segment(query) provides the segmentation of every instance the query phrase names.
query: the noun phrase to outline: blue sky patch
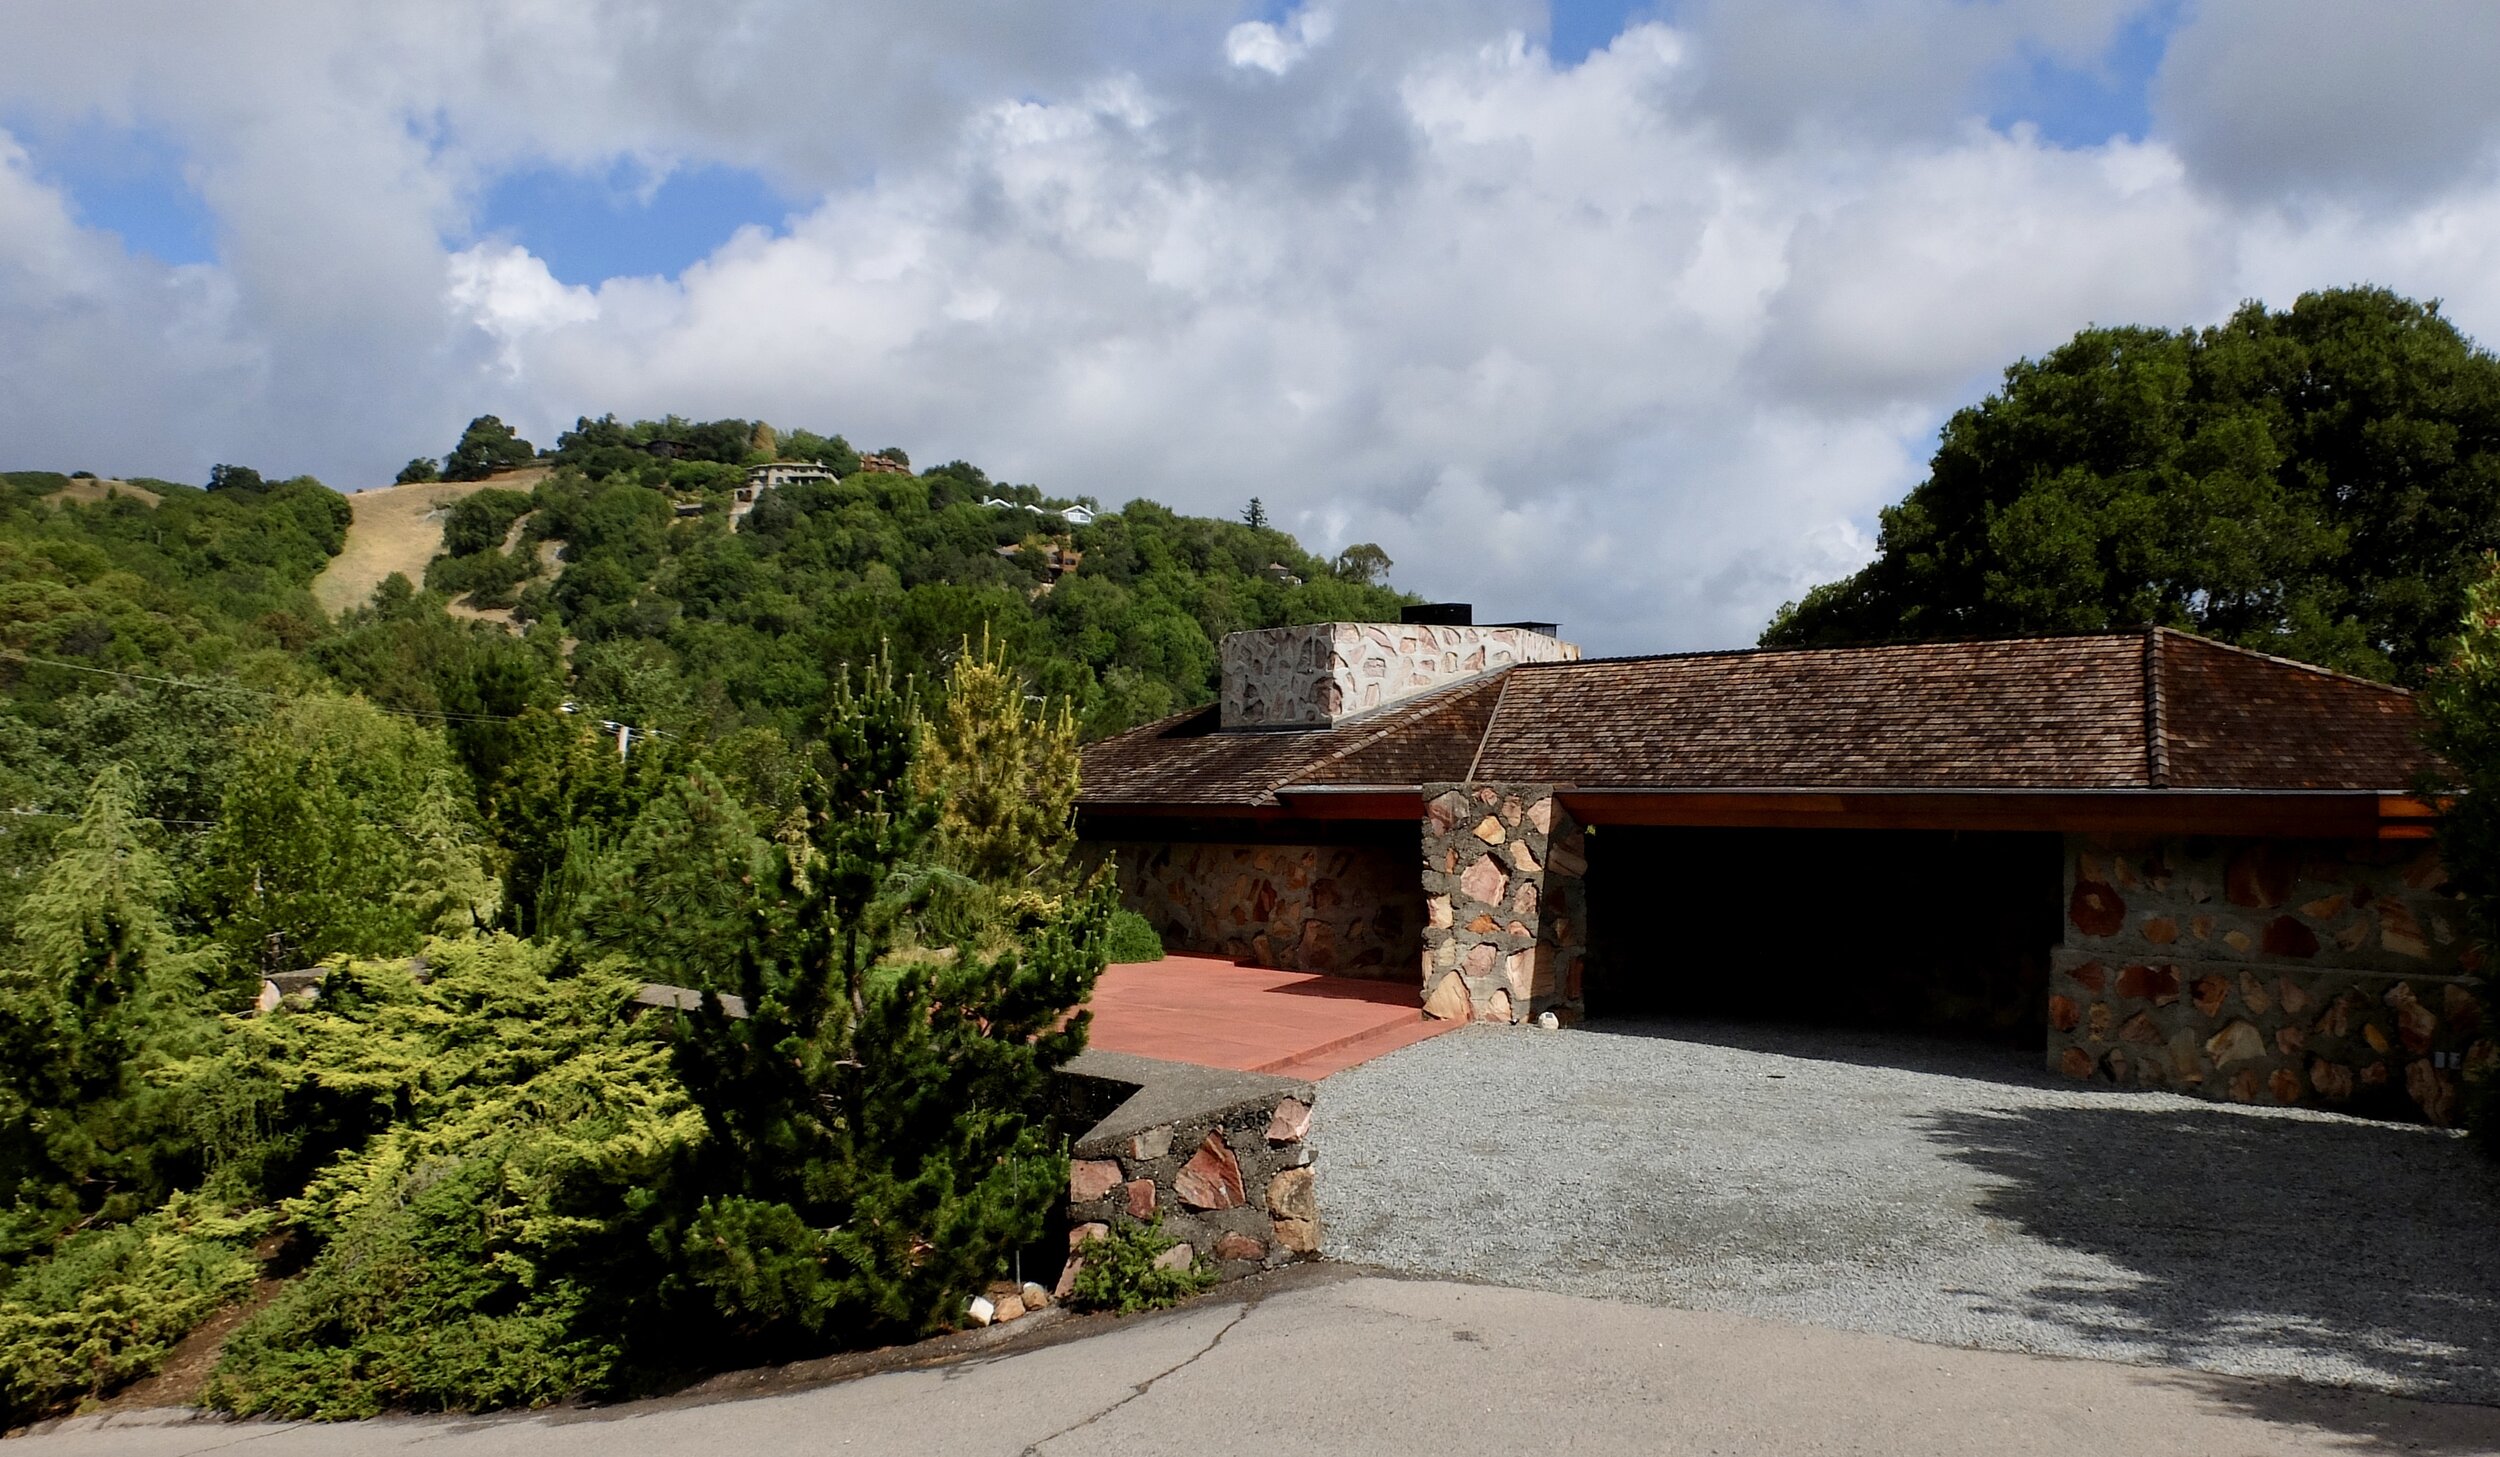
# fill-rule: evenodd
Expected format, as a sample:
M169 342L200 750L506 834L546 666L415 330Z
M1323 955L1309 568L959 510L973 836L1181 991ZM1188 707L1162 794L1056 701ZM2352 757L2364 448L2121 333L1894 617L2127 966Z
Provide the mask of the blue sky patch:
M1999 76L1988 106L1990 124L2002 130L2024 120L2036 126L2043 140L2065 147L2099 146L2117 135L2141 141L2150 131L2149 90L2177 21L2177 3L2163 3L2131 17L2096 64L2070 68L2039 56L2028 57Z
M11 129L24 140L43 179L64 191L80 224L118 234L129 251L169 264L211 263L217 256L215 215L183 176L184 153L168 139L152 132L90 123L51 125L38 123Z
M1647 18L1654 7L1636 0L1550 0L1548 52L1556 65L1564 67L1576 66L1594 51L1605 49L1633 20Z
M754 224L778 228L791 206L759 173L719 165L673 170L656 188L647 188L648 174L631 163L621 161L602 173L538 167L506 174L485 194L476 232L509 238L540 258L559 281L590 286L615 276L673 276L709 255L741 227Z

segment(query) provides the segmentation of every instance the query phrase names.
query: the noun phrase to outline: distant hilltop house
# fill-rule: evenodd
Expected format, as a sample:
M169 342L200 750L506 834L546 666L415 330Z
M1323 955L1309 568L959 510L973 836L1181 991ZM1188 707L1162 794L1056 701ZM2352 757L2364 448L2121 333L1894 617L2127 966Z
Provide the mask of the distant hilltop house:
M1093 524L1096 519L1096 512L1079 504L1063 507L1030 506L1002 498L983 498L980 504L994 510L1029 509L1046 516L1055 516L1072 526L1085 526Z
M910 466L889 456L878 454L863 454L858 459L857 469L860 473L875 474L911 474Z
M744 484L736 488L730 512L731 527L735 531L738 521L751 511L765 492L782 486L833 481L838 479L832 471L816 463L802 462L776 462L751 466L745 471Z

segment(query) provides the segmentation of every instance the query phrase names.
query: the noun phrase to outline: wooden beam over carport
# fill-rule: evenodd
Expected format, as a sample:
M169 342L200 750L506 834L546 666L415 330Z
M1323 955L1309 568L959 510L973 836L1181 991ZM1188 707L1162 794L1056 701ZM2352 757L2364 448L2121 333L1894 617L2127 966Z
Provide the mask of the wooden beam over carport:
M2226 835L2396 840L2428 838L2435 832L2437 808L2411 795L2366 791L2264 791L2122 790L2098 791L1670 789L1579 788L1557 796L1576 818L1588 825L1778 828L1822 828Z
M1559 790L1561 804L1583 825L1734 828L1886 829L2212 835L2397 840L2429 840L2435 833L2440 807L2415 795L2386 791L1851 789L1572 787ZM1109 805L1079 808L1084 816L1143 823L1168 817L1256 823L1275 828L1297 821L1415 821L1424 801L1417 785L1283 786L1272 805Z

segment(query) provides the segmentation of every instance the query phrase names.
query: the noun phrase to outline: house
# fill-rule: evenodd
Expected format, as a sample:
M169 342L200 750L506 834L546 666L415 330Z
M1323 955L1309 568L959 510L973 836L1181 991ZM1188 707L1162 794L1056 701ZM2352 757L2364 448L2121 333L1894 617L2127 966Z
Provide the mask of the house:
M901 461L886 455L870 453L858 456L857 471L866 474L898 474L907 475L911 473L910 467Z
M733 532L767 491L788 485L832 482L839 479L832 471L815 462L773 462L751 466L746 469L743 484L735 488L729 514L730 525Z
M2072 1079L2452 1121L2464 1064L2498 1057L2466 984L2478 966L2431 841L2435 813L2413 791L2431 765L2405 691L2162 629L2003 640L1586 660L1546 624L1474 625L1463 607L1434 621L1319 624L1234 634L1222 641L1220 701L1088 747L1078 831L1092 855L1117 855L1121 895L1173 945L1281 968L1410 980L1425 1017L1510 1022L1673 1014L1879 1023L2019 1040Z
M1057 508L1045 506L1034 506L998 497L982 498L980 503L983 507L995 510L1031 510L1041 515L1058 517L1071 526L1085 526L1093 524L1097 514L1090 509L1080 505Z
M777 461L748 467L745 472L745 486L760 491L790 485L833 482L839 478L829 469L812 461Z

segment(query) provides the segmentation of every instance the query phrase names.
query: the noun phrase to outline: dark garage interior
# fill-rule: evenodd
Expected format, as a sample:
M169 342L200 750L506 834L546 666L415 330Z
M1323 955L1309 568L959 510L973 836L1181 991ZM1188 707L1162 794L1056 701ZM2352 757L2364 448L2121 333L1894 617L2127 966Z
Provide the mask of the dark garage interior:
M1684 1016L1918 1030L2036 1046L2044 1023L2049 954L2062 934L2062 843L2056 834L1858 829L1811 830L1603 826L1588 836L1586 1009L1591 1019Z

